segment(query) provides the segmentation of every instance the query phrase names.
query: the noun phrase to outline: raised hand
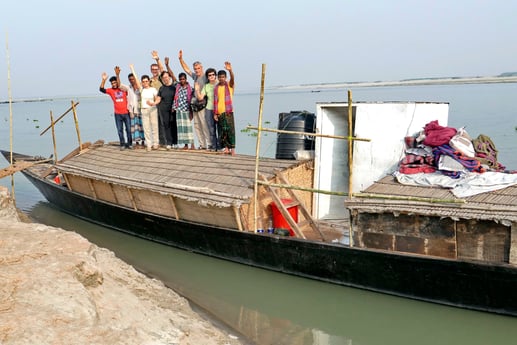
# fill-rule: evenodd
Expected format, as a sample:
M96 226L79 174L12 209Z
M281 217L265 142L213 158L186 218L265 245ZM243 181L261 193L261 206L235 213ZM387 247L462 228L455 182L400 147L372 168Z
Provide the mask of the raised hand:
M152 58L156 60L157 59L159 59L159 56L157 51L155 50L154 50L150 53L152 54Z
M103 72L102 75L102 80L107 80L108 76L106 72Z
M114 70L116 75L119 75L121 70L119 66L115 66Z
M225 69L229 71L233 70L232 69L231 63L229 61L225 61L224 66L225 64Z

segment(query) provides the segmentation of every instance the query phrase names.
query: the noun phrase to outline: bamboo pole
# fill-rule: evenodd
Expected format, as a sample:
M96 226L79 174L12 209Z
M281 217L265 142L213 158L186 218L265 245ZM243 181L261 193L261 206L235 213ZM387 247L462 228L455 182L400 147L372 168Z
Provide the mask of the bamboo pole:
M323 134L314 133L308 132L304 132L284 130L265 128L260 128L253 126L247 126L246 129L258 130L268 132L281 133L288 134L292 134L317 137L337 139L351 140L360 141L370 142L371 140L372 139L364 138L360 138L345 136L339 136Z
M257 223L258 217L257 213L258 201L258 181L259 167L260 145L261 133L262 121L263 105L264 95L265 77L266 65L262 64L261 86L260 95L259 107L258 122L258 132L257 136L255 157L254 194L254 232L257 232Z
M352 193L351 196L361 198L368 198L381 199L394 200L415 201L419 201L433 203L441 203L464 204L466 201L463 199L449 199L431 198L419 197L405 196L389 195L369 193ZM279 188L291 189L296 190L305 191L323 194L341 196L345 196L349 194L346 192L339 192L310 188L303 187L287 184L283 184L271 183L264 181L258 181L258 184Z
M13 130L12 97L11 85L10 70L10 62L9 51L8 38L8 34L6 31L6 49L7 71L8 97L9 101L10 135L10 165L13 166ZM14 206L16 207L15 186L14 173L11 177L11 193Z
M349 175L349 197L351 197L353 190L352 191L353 185L352 181L353 173L353 140L352 134L353 129L352 116L352 94L351 90L348 90L348 153Z
M466 202L465 199L449 199L433 198L417 197L409 196L391 195L387 195L371 193L353 193L352 196L362 198L382 199L393 200L415 201L419 201L433 203L444 203L463 204Z
M55 130L54 122L53 117L53 113L51 109L50 111L50 118L52 129L52 135L54 154L54 161L57 162L58 160L56 143Z
M75 102L77 103L73 104L73 107L71 107L62 114L59 118L54 121L54 123L50 125L44 130L40 133L40 137L41 136L49 130L52 126L54 124L57 123L66 115L71 111L73 110L73 108L79 104L79 102Z
M351 90L348 90L348 163L349 167L348 186L348 197L351 198L353 191L353 141L351 140L352 136L353 127L352 118L352 94ZM352 243L353 238L351 228L349 230L349 243L350 247L353 247L353 241Z
M74 102L73 103L73 99L71 102L71 107L73 111L74 120L75 124L76 130L79 146L79 150L80 152L83 150L82 145L80 133L78 122L77 114Z
M309 188L286 184L271 183L264 181L260 181L260 179L257 183L262 185L269 186L277 188L291 189L296 190L312 192L323 194L342 196L346 196L348 194L345 192L338 192Z

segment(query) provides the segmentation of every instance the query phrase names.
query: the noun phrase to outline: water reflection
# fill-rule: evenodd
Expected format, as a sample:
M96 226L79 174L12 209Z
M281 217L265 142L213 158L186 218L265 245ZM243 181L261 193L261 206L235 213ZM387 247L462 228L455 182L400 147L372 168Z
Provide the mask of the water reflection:
M409 300L310 280L267 271L187 252L130 236L85 222L60 212L45 202L38 202L30 211L30 216L39 222L78 232L92 242L115 252L118 257L151 276L156 277L215 317L247 337L256 344L295 345L381 344L508 344L507 339L517 338L517 319Z

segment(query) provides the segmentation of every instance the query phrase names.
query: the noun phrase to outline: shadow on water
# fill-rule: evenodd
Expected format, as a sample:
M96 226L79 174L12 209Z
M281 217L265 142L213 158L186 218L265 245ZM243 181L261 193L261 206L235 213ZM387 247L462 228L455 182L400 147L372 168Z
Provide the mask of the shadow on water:
M485 313L469 311L354 289L281 274L192 253L134 237L80 220L59 211L46 202L40 201L29 212L30 217L39 222L77 232L99 246L109 248L120 258L151 277L157 278L229 327L238 331L256 344L336 345L342 344L507 344L509 339L517 337L517 319Z

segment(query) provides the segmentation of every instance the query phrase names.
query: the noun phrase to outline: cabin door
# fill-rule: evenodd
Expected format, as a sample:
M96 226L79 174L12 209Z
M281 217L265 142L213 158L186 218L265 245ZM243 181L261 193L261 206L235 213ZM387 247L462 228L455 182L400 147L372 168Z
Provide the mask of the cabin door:
M340 192L345 195L334 195L319 193L314 193L314 212L313 216L317 219L343 219L348 218L348 212L344 207L344 201L348 192L348 179L349 175L348 156L348 143L346 140L318 137L317 136L315 146L315 175L314 188L316 189L334 192ZM346 115L348 114L348 106L341 104L317 104L316 132L321 134L339 136L348 136L348 119Z

